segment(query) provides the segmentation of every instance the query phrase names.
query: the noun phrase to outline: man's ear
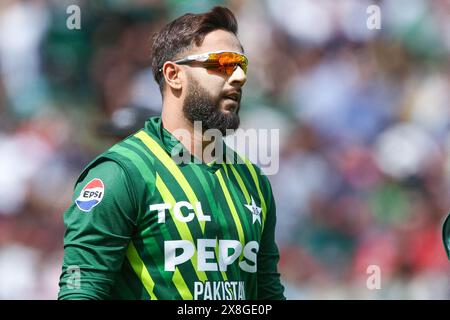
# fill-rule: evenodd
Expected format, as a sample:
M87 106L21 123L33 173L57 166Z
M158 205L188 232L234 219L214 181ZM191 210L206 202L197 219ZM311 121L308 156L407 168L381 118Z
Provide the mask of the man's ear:
M172 62L168 61L166 62L165 62L162 69L163 75L165 78L166 84L171 88L176 90L180 90L182 87L182 82L180 76L182 72L180 67L176 64Z

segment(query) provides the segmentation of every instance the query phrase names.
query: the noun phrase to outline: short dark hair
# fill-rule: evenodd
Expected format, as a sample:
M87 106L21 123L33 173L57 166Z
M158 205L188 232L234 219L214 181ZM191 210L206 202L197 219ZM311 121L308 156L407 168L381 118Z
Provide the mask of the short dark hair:
M157 33L153 36L152 51L152 69L154 77L160 88L161 94L163 94L165 80L161 69L166 61L174 59L180 54L192 48L194 44L199 47L207 34L215 30L222 29L231 32L236 35L238 27L236 19L234 15L228 8L217 6L210 11L200 14L196 14L188 13L174 20L166 25Z

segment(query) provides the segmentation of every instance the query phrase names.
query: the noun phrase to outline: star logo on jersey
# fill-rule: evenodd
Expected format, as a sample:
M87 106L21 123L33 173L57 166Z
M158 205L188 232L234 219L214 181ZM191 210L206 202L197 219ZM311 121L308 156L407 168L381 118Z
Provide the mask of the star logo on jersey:
M253 221L253 225L258 220L261 226L261 208L256 205L255 201L252 196L251 199L251 205L246 205L244 206L252 212Z

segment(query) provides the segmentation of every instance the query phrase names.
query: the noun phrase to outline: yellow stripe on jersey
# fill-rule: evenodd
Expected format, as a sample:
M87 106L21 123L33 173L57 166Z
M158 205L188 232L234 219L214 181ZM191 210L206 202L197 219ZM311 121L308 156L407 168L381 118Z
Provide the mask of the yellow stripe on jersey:
M243 230L240 219L238 215L235 207L230 195L230 193L223 178L222 174L219 169L216 173L217 176L222 189L229 207L238 232L239 241L241 242L244 247L245 245L245 239ZM241 255L242 256L243 252Z
M193 296L188 287L180 272L178 267L176 267L172 280L176 287L183 300L193 300Z
M235 168L231 165L230 167L238 183L238 184L242 191L246 200L247 204L251 205L251 198L247 189L244 183L242 178Z
M191 233L186 223L183 223L174 217L173 209L175 205L176 201L171 193L158 174L156 176L156 187L162 198L165 203L171 203L171 209L169 210L171 214L176 227L182 239L190 240L194 245L195 242ZM197 271L197 251L195 251L191 261L196 272L198 279L202 281L206 281L207 279L206 273L201 271ZM174 284L177 286L177 283Z
M267 210L265 200L263 195L259 184L259 180L257 176L257 174L252 164L248 159L244 158L245 163L247 166L250 172L256 186L261 203L262 213L262 222L263 220L262 226L262 230L264 230L264 228L266 217L266 212Z
M151 300L157 300L157 298L153 291L155 284L147 269L145 265L139 256L137 251L132 242L130 243L127 250L126 255L133 269L144 286L150 296Z
M198 202L197 198L185 177L172 158L168 156L164 149L150 136L144 131L141 131L134 135L141 140L151 151L168 170L173 176L185 193L190 203L194 204ZM198 220L199 224L203 234L205 230L205 221ZM198 214L196 206L194 206L194 212L198 218Z

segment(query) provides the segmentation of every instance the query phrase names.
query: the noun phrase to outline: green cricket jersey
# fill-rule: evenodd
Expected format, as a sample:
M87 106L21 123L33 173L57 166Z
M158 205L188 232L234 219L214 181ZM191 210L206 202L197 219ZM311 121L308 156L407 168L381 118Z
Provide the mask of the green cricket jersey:
M59 299L210 299L218 300L239 299L284 299L284 291L277 268L279 253L274 238L276 218L274 201L269 181L256 166L241 158L233 151L224 146L236 161L232 164L223 162L211 164L200 163L190 154L190 160L180 164L174 160L172 151L180 146L179 141L163 128L159 117L149 118L142 130L115 145L88 165L78 179L74 192L73 203L64 214L66 230L64 241L64 258L60 284Z

